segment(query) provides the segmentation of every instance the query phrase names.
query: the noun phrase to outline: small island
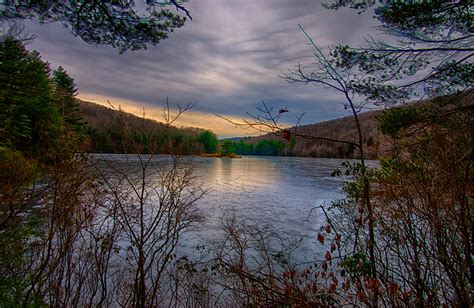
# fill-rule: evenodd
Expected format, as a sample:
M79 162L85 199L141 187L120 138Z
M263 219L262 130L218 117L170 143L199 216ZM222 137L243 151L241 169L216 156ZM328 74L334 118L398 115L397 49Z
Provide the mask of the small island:
M234 148L232 140L228 139L224 139L220 145L220 152L212 153L204 153L199 156L203 157L224 158L243 158L234 152Z

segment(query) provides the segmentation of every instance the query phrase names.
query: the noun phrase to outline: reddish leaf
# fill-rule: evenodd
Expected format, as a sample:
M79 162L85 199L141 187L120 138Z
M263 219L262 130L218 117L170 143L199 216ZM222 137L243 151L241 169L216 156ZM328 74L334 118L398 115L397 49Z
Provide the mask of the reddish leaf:
M320 233L318 233L317 238L318 241L322 244L324 244L324 236Z
M328 251L327 250L325 257L326 261L331 261L331 253Z

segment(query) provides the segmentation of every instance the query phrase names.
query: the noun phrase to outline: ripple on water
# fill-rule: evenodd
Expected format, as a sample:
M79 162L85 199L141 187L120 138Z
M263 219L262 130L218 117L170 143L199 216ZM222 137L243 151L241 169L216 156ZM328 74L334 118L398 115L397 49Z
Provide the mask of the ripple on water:
M325 219L320 209L314 207L328 204L341 197L341 180L330 176L333 170L340 167L343 160L335 159L302 158L292 157L259 157L245 156L240 159L228 159L187 157L184 162L194 165L196 178L208 191L202 199L198 201L197 206L205 220L191 227L180 242L178 253L192 257L198 255L196 244L208 244L218 239L222 234L220 227L221 220L224 215L235 215L238 219L247 220L257 225L266 227L282 237L293 241L301 239L301 245L295 250L296 262L310 261L316 259L322 259L326 250L318 244L315 238L319 229L324 223ZM121 163L139 162L135 156L114 155L96 155L101 159ZM153 159L158 164L169 164L169 157L159 156Z
M209 243L219 238L220 234L220 223L222 215L235 215L238 219L247 220L260 226L265 226L281 236L291 240L302 239L301 244L295 252L297 260L302 262L323 258L323 251L315 239L320 226L325 222L321 211L312 209L318 206L328 204L332 201L341 197L341 180L330 176L331 172L336 168L340 167L342 160L330 159L280 157L255 157L245 156L241 159L227 160L216 159L201 161L195 161L201 179L209 190L208 194L198 202L198 206L206 218L205 222L194 228L185 236L187 242L179 247L182 253L193 254L195 244Z

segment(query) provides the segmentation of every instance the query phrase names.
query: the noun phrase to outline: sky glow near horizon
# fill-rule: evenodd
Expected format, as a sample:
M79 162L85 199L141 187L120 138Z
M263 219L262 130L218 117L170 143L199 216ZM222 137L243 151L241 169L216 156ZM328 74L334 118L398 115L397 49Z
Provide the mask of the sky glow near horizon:
M262 100L275 109L287 108L291 111L282 121L289 125L296 122L295 117L306 112L301 124L309 124L349 115L341 104L343 98L334 92L309 85L293 85L278 77L301 61L308 63L311 59L312 50L297 24L302 25L318 45L324 47L340 43L355 46L363 45L366 33L376 33L374 20L370 11L360 14L351 9L329 10L322 7L320 1L302 0L287 1L281 0L220 0L192 0L185 3L194 20L187 20L185 26L177 30L155 47L151 46L146 50L127 52L121 55L112 47L88 45L72 35L69 30L57 23L40 25L35 21L26 21L26 30L38 37L26 47L40 51L42 59L51 63L53 69L61 64L74 79L79 91L78 98L106 105L108 101L131 113L142 115L144 107L148 119L161 120L161 111L168 97L170 106L196 103L195 107L180 118L176 125L198 127L212 130L220 137L254 135L255 131L238 128L214 115L218 114L234 120L245 118L247 112L254 114Z

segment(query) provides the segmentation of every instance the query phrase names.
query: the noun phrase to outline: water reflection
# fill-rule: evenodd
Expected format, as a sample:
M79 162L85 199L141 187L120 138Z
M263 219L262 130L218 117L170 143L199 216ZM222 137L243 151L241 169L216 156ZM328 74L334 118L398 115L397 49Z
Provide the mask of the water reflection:
M195 167L195 174L208 192L197 205L205 220L195 226L183 236L178 252L192 257L197 254L196 245L209 245L221 236L220 222L223 215L235 215L238 219L245 220L260 226L266 226L282 237L290 240L301 239L301 244L295 252L297 261L303 262L324 257L322 249L315 239L317 232L325 220L320 209L314 209L321 205L329 205L331 201L342 197L341 180L330 176L334 169L340 167L343 160L288 157L255 157L247 156L240 159L205 158L197 157L185 157L184 163ZM134 165L139 166L139 161L135 156L113 155L102 155L101 158L113 164L125 164L130 167ZM168 156L158 156L153 158L152 162L155 167L164 168L172 162Z
M210 189L223 192L225 191L229 192L237 190L241 190L246 191L247 189L258 190L263 190L268 189L277 184L280 180L280 175L274 162L259 158L253 158L245 157L241 159L217 159L209 158L196 162L198 169L201 173L202 179Z
M331 177L330 173L341 164L342 160L286 157L244 157L240 159L229 159L197 158L194 162L197 166L197 173L209 191L198 205L206 218L205 222L197 226L185 236L186 240L182 243L181 251L192 254L196 244L207 244L218 238L220 234L220 218L224 215L234 214L240 219L246 219L255 224L267 226L281 236L292 240L297 239L302 239L302 244L296 251L298 260L304 261L322 257L322 252L315 240L316 233L324 220L319 210L310 211L320 205L328 204L332 201L341 197L341 181Z

